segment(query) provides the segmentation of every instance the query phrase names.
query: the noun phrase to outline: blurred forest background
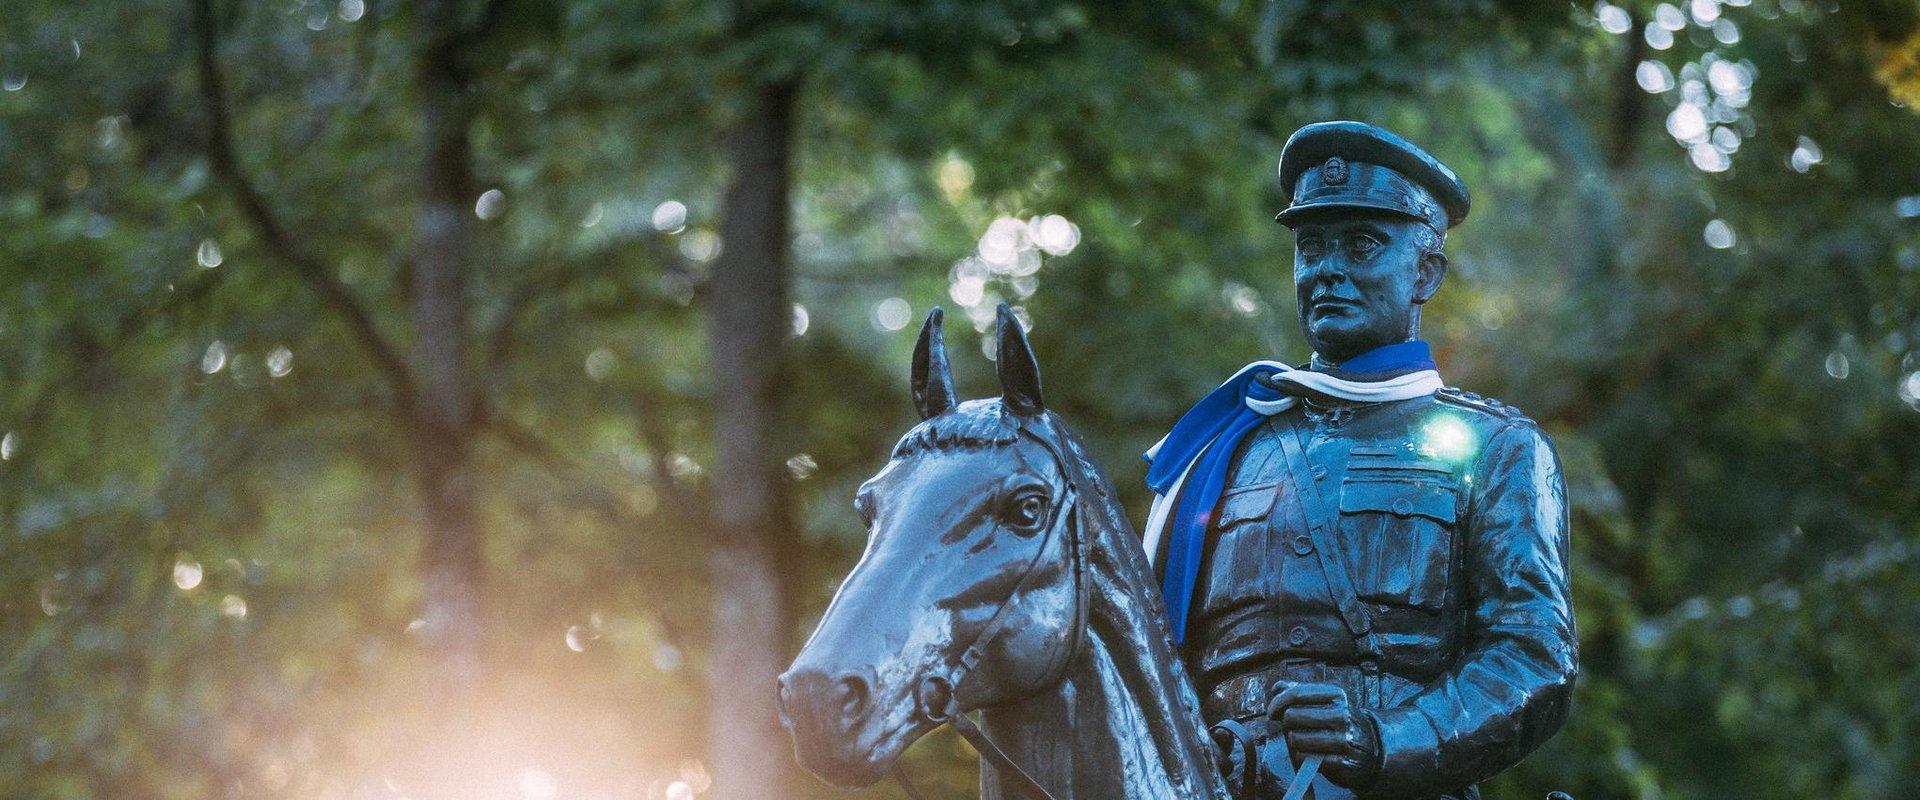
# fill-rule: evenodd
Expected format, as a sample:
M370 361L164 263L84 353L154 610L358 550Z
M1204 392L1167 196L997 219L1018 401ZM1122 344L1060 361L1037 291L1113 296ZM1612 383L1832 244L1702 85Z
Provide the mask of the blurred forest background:
M1427 328L1450 382L1516 403L1551 430L1571 476L1583 674L1569 727L1488 791L1501 798L1910 797L1920 774L1920 61L1919 10L1905 0L1707 0L1573 4L1548 0L1091 2L568 0L8 0L0 22L0 792L30 798L747 798L841 796L796 770L771 710L771 675L786 663L864 542L849 500L913 419L904 379L917 319L937 303L949 309L963 390L993 390L980 334L1001 299L1029 318L1053 406L1093 442L1139 519L1146 505L1138 457L1202 391L1254 357L1304 358L1290 293L1291 236L1270 218L1286 202L1273 170L1285 136L1306 121L1352 117L1391 126L1458 168L1476 196ZM944 797L972 796L973 760L962 742L940 733L907 757Z

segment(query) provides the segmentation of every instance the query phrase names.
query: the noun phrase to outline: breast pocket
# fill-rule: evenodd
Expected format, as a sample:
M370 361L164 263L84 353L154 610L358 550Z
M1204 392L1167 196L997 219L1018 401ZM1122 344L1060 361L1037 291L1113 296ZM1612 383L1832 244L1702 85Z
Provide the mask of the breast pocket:
M1249 522L1266 518L1276 502L1278 481L1266 481L1261 483L1231 487L1223 492L1213 527L1219 531L1227 531Z
M1449 473L1416 468L1363 466L1355 462L1342 483L1340 505L1343 538L1352 545L1357 593L1364 599L1437 611L1445 606L1451 574L1459 493Z
M1277 482L1232 487L1223 495L1210 528L1210 554L1205 572L1207 576L1203 608L1207 610L1224 610L1256 601L1268 592L1271 553L1267 543L1271 526L1263 524L1275 503Z

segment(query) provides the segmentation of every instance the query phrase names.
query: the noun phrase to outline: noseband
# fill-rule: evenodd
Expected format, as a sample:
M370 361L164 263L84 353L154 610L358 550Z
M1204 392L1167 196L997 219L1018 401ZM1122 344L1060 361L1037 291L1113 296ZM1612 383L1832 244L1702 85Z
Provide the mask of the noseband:
M1017 582L972 643L962 652L954 669L945 677L930 675L921 680L915 692L916 713L936 726L950 725L979 752L980 756L1014 781L1017 791L1028 800L1057 800L959 709L956 688L983 656L986 647L1006 629L1012 616L1007 611L1041 567L1056 535L1066 529L1069 567L1074 585L1075 609L1068 625L1069 645L1056 666L1038 685L1043 688L1059 682L1082 647L1085 636L1089 591L1085 571L1085 544L1076 527L1082 520L1080 501L1086 479L1065 446L1055 440L1061 435L1049 425L1045 429L1051 438L1031 429L1029 420L1021 418L1017 431L1038 444L1052 457L1065 485L1065 497L1055 508L1046 536ZM895 780L913 800L925 800L896 759L890 770Z

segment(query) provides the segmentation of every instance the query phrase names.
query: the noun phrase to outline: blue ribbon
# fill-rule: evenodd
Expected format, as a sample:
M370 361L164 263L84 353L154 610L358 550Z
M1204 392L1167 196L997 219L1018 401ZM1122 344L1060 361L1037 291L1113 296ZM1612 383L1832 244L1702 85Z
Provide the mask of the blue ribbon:
M1149 462L1146 483L1155 493L1165 495L1191 462L1195 462L1168 518L1162 589L1175 642L1183 643L1198 575L1205 553L1208 528L1222 494L1235 451L1243 437L1266 418L1247 406L1246 399L1270 401L1285 395L1261 379L1278 371L1266 367L1243 371L1205 396L1182 416L1154 454L1145 457ZM1427 343L1416 340L1376 348L1335 367L1317 369L1350 379L1377 380L1414 371L1435 368Z
M1378 381L1384 372L1388 376L1421 370L1437 369L1428 344L1422 340L1411 340L1375 348L1338 365L1318 370L1351 377L1365 376Z

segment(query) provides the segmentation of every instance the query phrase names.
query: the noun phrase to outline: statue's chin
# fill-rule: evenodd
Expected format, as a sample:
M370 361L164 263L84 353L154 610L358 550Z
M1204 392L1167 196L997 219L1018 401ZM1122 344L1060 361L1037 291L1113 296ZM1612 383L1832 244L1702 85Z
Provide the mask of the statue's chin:
M1316 327L1310 331L1309 342L1316 354L1333 363L1339 363L1386 344L1391 344L1395 340L1382 340L1368 331L1348 326L1331 324L1324 327Z
M841 789L850 791L866 788L878 782L886 771L879 760L863 761L832 760L823 762L803 757L801 761L802 765L819 778Z

